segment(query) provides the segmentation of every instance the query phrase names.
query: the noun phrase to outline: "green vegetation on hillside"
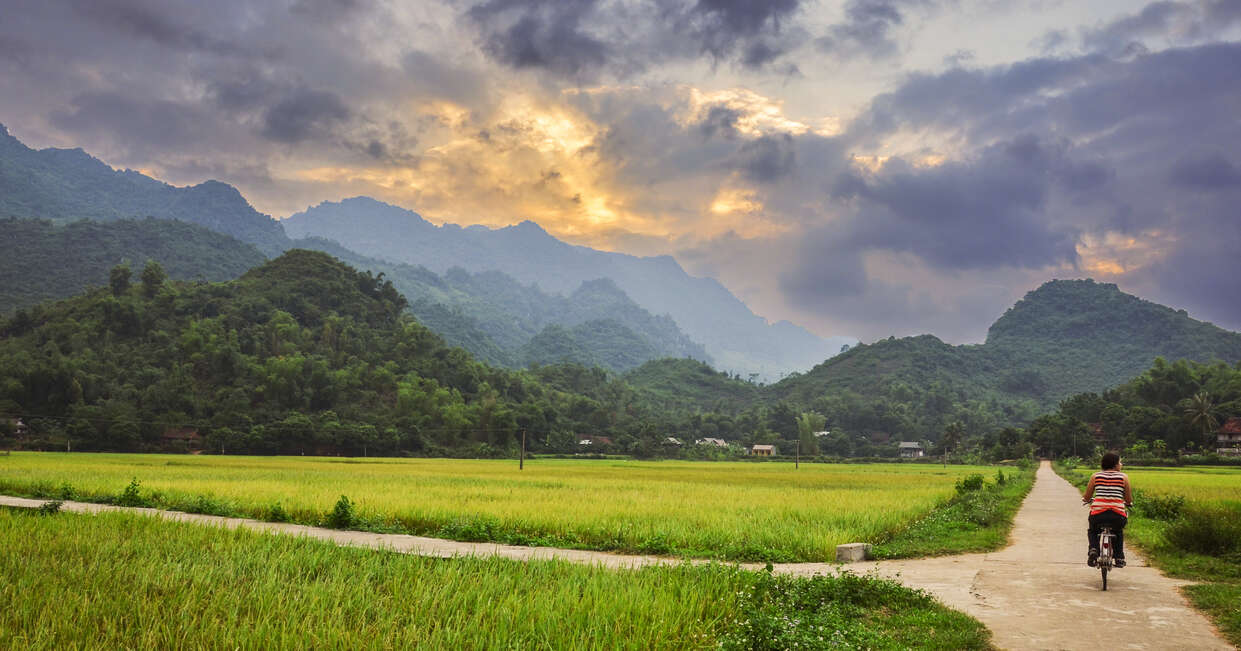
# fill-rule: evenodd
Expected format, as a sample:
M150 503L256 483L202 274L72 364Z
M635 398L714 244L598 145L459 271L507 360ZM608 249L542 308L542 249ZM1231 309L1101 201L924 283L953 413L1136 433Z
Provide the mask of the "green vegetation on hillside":
M0 314L10 314L16 309L29 307L46 300L64 298L81 293L88 287L107 285L111 268L127 263L135 273L152 260L158 263L171 279L215 282L233 279L265 261L266 257L251 245L187 222L148 218L141 220L124 219L110 222L78 221L58 226L47 220L0 219L0 241L5 242L5 253L0 258Z
M613 392L605 375L568 392L549 388L556 381L549 371L508 372L481 365L460 349L450 348L424 327L402 315L406 303L389 282L354 271L323 253L295 250L226 284L191 284L131 279L127 269L114 269L109 289L96 289L83 296L22 311L0 326L0 413L25 419L38 441L83 449L138 450L159 444L167 427L193 427L206 434L212 448L260 452L428 452L484 446L511 451L520 427L541 433L537 446L553 432L601 431L627 425L622 386Z
M79 149L48 149L36 151L25 146L0 125L0 218L10 217L44 219L62 223L85 219L108 221L119 219L153 217L191 222L255 245L266 254L275 254L288 247L288 240L279 222L254 210L234 187L215 181L208 181L192 187L174 187L132 170L117 171Z

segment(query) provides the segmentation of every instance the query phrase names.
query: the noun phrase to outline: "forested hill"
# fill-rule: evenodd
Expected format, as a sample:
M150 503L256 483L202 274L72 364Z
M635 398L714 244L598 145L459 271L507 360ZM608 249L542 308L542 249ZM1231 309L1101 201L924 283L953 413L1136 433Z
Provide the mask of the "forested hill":
M718 367L745 374L756 373L769 380L789 371L807 369L838 352L842 344L855 342L853 338L837 337L823 339L789 322L769 324L713 279L689 276L671 256L639 257L576 246L560 241L531 221L495 230L479 226L433 225L417 214L364 196L336 202L324 202L283 220L285 227L293 237L315 236L330 239L363 255L424 266L441 275L453 267L462 267L471 272L502 271L522 283L532 283L548 293L570 294L584 282L607 277L640 306L654 315L669 315L693 341L701 343Z
M1055 280L1047 283L1026 295L991 326L985 346L999 359L1029 359L1056 397L1114 386L1128 381L1148 368L1155 357L1205 362L1217 359L1233 362L1241 359L1241 335L1189 317L1185 310L1176 310L1121 292L1116 285L1083 280Z
M175 280L203 280L213 282L233 279L265 261L266 257L251 245L186 222L148 218L140 220L127 219L107 222L81 220L58 226L49 220L0 219L0 242L4 242L4 254L0 256L0 316L51 299L69 297L80 293L88 287L107 285L111 267L127 263L137 273L149 259L158 262L169 277Z
M767 401L784 400L816 410L849 430L915 433L934 440L950 422L959 421L974 433L1006 425L1024 425L1040 414L1050 411L1064 398L1082 392L1099 392L1134 378L1159 357L1207 362L1219 359L1233 364L1241 360L1241 335L1192 319L1187 314L1122 293L1116 286L1085 280L1056 280L1028 293L992 326L985 345L952 346L930 335L880 341L858 346L804 373L786 379L766 389Z
M143 450L161 444L161 434L170 428L191 427L206 435L210 446L236 452L381 453L512 450L519 428L530 428L534 450L553 444L566 451L575 445L574 432L626 431L642 414L628 405L627 388L600 373L577 367L551 367L515 373L480 364L459 348L447 348L439 338L403 313L405 301L391 284L359 272L320 252L293 250L229 283L173 283L156 274L116 275L110 285L64 301L39 305L0 324L0 413L24 419L41 440L67 442L77 449Z
M622 372L650 360L665 357L689 357L710 361L702 345L692 341L668 316L654 316L636 304L609 279L585 282L568 296L550 294L497 271L470 273L456 266L441 275L420 266L389 262L358 255L334 242L320 238L307 238L295 241L300 247L322 250L359 269L383 274L410 302L410 309L419 321L441 335L449 344L463 347L485 363L519 369L532 364L575 363Z
M36 151L27 147L0 125L0 217L47 219L59 223L88 219L104 221L126 218L156 217L191 222L252 244L268 255L275 255L289 246L281 225L275 220L256 211L233 186L211 180L190 187L175 187L131 170L118 171L79 149L47 149Z

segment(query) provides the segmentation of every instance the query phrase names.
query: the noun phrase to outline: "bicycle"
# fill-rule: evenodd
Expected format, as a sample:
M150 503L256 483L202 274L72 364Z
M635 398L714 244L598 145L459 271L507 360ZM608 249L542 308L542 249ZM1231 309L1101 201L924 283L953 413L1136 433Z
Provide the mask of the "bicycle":
M1105 526L1101 528L1098 538L1099 544L1099 553L1096 559L1096 566L1100 569L1102 581L1102 590L1107 592L1108 586L1108 574L1114 565L1113 552L1113 544L1114 536L1111 527Z

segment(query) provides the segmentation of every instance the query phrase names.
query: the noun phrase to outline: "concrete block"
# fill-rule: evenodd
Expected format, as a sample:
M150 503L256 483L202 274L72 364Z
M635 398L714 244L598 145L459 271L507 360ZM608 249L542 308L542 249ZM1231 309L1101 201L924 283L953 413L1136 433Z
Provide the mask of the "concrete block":
M866 560L871 557L872 545L865 543L851 543L847 544L838 545L836 549L836 561L845 563L858 562Z

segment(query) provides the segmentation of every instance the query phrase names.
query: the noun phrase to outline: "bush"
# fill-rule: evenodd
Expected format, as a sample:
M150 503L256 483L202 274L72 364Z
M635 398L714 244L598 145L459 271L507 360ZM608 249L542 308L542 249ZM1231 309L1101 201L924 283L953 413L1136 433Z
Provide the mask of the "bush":
M959 494L981 490L985 484L985 479L980 473L975 473L959 479L956 481L956 489Z
M1173 521L1180 517L1186 503L1185 496L1173 494L1165 495L1147 495L1141 491L1135 489L1135 514L1148 518L1166 521Z
M268 510L265 519L268 521L281 523L290 521L290 516L280 503L276 501Z
M1183 508L1180 518L1173 522L1165 532L1165 540L1173 546L1182 550L1210 556L1227 558L1241 556L1241 507L1218 504L1208 504L1190 503Z
M997 469L996 478L996 486L1004 486L1008 481L1002 470L1003 469Z
M354 511L353 505L347 497L342 495L328 516L326 523L328 527L339 529L347 529L352 527L356 523L357 517Z
M63 502L59 500L55 500L46 502L39 506L37 510L40 515L54 515L59 513L62 506L63 506Z
M140 482L134 477L129 484L115 501L115 505L129 507L147 507L151 506L150 501L140 495Z

